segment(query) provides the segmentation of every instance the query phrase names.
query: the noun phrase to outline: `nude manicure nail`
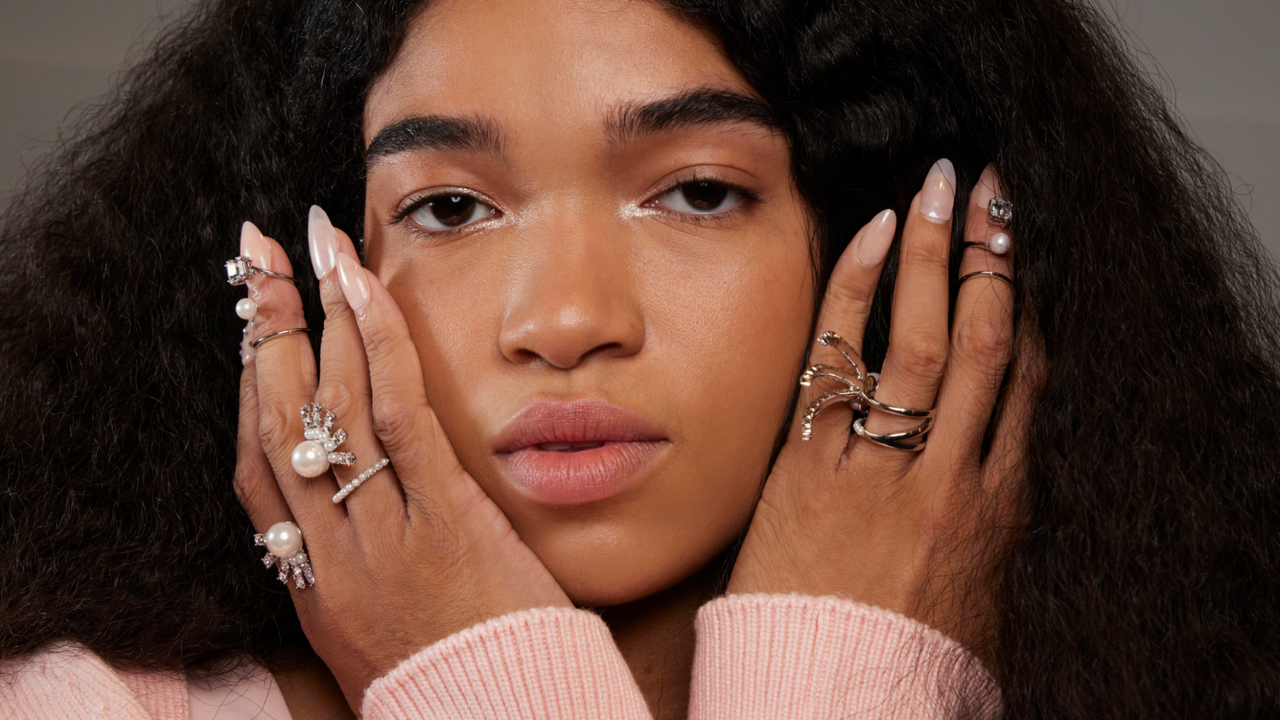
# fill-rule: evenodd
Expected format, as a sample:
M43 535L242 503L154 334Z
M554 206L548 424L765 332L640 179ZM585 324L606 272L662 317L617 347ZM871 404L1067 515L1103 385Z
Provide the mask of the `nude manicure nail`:
M942 223L949 221L952 216L956 184L956 178L953 164L948 159L940 159L931 169L925 181L922 192L919 209L922 215L933 222Z
M309 251L314 270L317 278L321 279L328 275L336 266L338 253L338 244L336 234L326 213L318 206L314 205L310 207L308 229Z
M979 208L987 209L991 200L999 195L999 187L997 175L993 167L989 164L984 170L980 177L977 185L974 190L975 203Z
M354 260L348 256L339 254L336 265L341 286L348 303L352 310L358 313L364 309L371 297L370 289L362 267Z
M865 267L876 267L884 261L895 234L896 226L896 214L891 210L885 210L875 217L866 228L857 248L858 259Z
M271 270L270 255L270 247L260 231L252 222L246 221L242 226L240 251L241 256L248 257L254 267L264 270ZM252 286L261 282L265 276L255 273L250 275L247 282Z

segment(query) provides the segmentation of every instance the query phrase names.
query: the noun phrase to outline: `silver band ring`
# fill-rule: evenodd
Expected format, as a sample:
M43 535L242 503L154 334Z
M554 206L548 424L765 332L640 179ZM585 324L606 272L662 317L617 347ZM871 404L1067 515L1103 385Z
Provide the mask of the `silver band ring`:
M893 449L914 452L922 451L928 439L924 437L931 428L933 418L929 417L919 426L905 431L881 434L873 433L865 429L865 418L857 418L853 423L853 430L858 436L876 444ZM921 438L915 442L909 442L916 438Z
M297 280L293 277L254 266L249 258L244 256L237 256L225 262L229 284L235 286L244 285L252 275L259 274L279 279L287 280L296 284Z
M258 338L250 342L250 346L255 349L260 345L270 339L285 335L301 333L302 334L309 334L309 328L293 328L277 331Z
M862 400L866 405L884 412L904 417L915 418L927 418L931 416L935 408L930 408L926 410L915 410L897 407L886 404L876 399L873 391L863 394Z
M383 458L344 486L338 493L333 496L332 501L335 505L342 502L358 487L375 474L389 465L389 459Z
M1012 278L999 272L991 271L976 271L967 274L959 278L959 284L962 284L966 281L975 277L982 276L990 277L1004 281L1012 288L1014 284Z
M1006 226L1012 221L1013 204L1009 201L999 198L993 197L988 205L988 220L990 224L1002 227Z

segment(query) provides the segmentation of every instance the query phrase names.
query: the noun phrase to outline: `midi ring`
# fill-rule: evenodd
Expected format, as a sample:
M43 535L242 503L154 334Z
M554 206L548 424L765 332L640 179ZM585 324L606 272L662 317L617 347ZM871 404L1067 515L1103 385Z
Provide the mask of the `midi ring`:
M999 272L991 271L975 271L960 277L958 283L962 284L966 281L975 277L982 276L990 277L1004 281L1012 288L1014 284L1012 278Z
M274 332L255 339L249 343L251 347L255 349L264 342L277 337L293 334L309 334L309 328L294 328L286 329Z
M333 496L332 501L334 504L338 504L345 500L351 493L368 479L389 465L389 459L383 458L345 485L338 493Z
M296 279L290 276L257 267L252 264L250 258L243 256L237 256L225 262L228 279L228 283L234 286L244 285L253 274L260 274L279 279L287 280L296 284Z
M301 476L311 478L321 475L333 465L351 466L356 460L355 453L335 451L348 438L345 430L332 430L337 417L331 412L327 411L319 404L314 402L300 407L304 428L305 440L297 445L292 452L291 463L295 471Z
M274 565L278 571L278 579L287 586L291 577L297 589L305 589L314 585L315 581L309 558L305 551L302 533L299 527L291 522L280 522L271 526L266 534L260 533L254 535L254 546L267 548L267 553L263 558L263 565L269 568Z
M995 197L993 197L988 204L988 220L990 224L1005 227L1012 221L1013 205L1010 201Z
M1003 232L998 232L991 236L990 242L968 241L962 243L962 250L971 247L981 247L996 255L1004 255L1011 249L1012 241L1009 235Z
M853 423L853 430L858 436L876 444L898 450L917 452L923 450L927 440L924 436L930 431L933 420L932 416L926 419L920 425L905 431L879 434L866 430L865 425L865 418L859 417ZM916 438L921 438L914 442L909 442Z

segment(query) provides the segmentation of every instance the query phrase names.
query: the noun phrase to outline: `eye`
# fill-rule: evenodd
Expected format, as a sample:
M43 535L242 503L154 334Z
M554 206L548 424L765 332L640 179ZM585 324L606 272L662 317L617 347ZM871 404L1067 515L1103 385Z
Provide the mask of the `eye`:
M712 215L726 212L737 206L744 198L743 193L721 182L695 180L681 183L659 196L655 201L657 205L674 212L696 215Z
M495 216L497 212L495 208L470 195L456 192L448 192L424 198L406 214L414 222L424 228L431 230L451 230Z

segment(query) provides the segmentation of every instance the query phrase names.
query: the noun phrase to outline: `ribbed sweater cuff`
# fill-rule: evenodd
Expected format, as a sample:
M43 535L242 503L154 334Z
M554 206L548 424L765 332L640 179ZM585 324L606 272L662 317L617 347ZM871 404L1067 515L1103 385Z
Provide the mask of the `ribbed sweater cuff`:
M697 644L691 691L690 717L700 720L867 718L902 718L999 717L999 691L977 659L955 641L927 626L890 611L834 597L812 597L797 595L732 595L714 601L702 607L696 619Z
M651 720L646 703L605 623L594 612L565 608L543 608L511 613L457 633L415 654L370 686L362 705L362 715L369 720L420 720L428 718L503 720L553 720L586 719Z

